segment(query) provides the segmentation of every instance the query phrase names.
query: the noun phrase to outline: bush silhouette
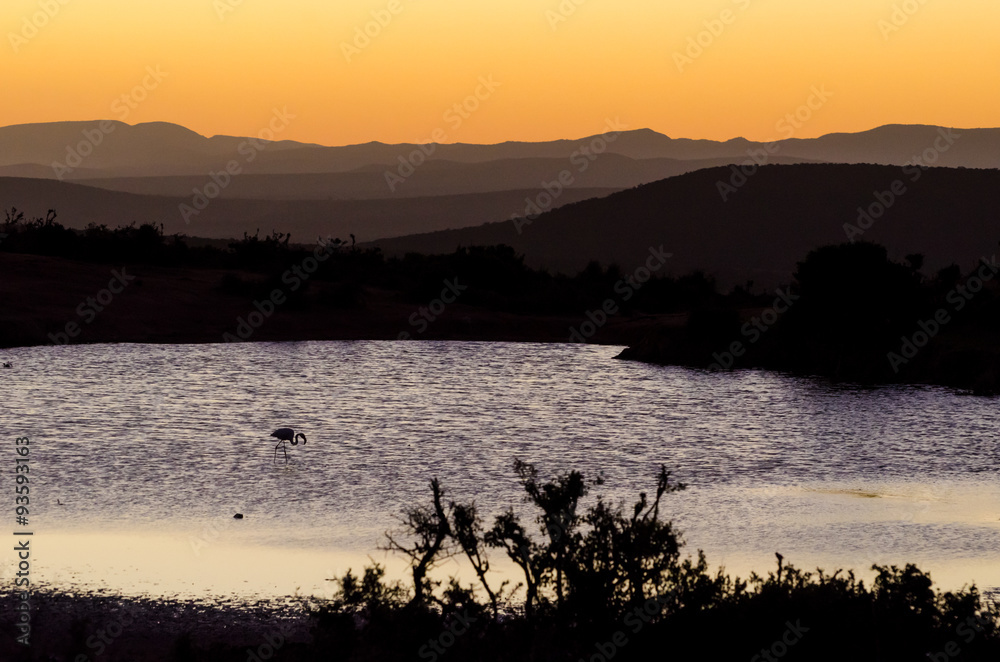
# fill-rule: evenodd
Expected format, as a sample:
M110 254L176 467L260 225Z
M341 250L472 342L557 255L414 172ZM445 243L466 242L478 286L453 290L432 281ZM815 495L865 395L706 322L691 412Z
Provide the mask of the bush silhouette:
M943 593L934 589L930 577L914 566L873 566L877 576L869 587L851 572L804 572L778 558L777 570L743 580L712 572L703 553L682 558L683 541L669 520L662 518L670 493L684 489L663 466L656 474L654 495L641 494L630 508L601 499L581 511L581 499L604 484L573 470L543 481L534 465L516 460L514 470L535 512L534 526L524 525L513 508L496 514L492 527L485 528L473 504L449 503L439 481L431 481L431 505L407 509L402 530L389 534L392 548L402 551L412 559L413 587L385 582L381 566L369 567L360 581L350 572L340 578L336 596L313 611L317 659L447 659L476 660L543 659L547 660L746 659L920 661L960 644L962 660L994 660L1000 653L1000 613L995 603L986 604L975 587ZM477 600L477 586L431 580L427 572L438 560L459 553L471 560L486 600ZM491 585L487 549L502 551L518 568L523 578L516 586Z

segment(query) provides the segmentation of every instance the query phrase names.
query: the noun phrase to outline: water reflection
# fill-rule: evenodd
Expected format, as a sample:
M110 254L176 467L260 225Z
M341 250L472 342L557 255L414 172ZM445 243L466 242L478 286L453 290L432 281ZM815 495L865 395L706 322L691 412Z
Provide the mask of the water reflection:
M676 468L691 488L666 504L691 544L734 571L769 570L776 549L795 564L862 567L874 562L920 561L962 583L970 578L1000 586L1000 499L996 401L960 396L940 388L852 388L761 372L716 374L611 360L619 348L566 345L479 343L312 342L185 346L113 345L26 348L7 352L17 369L4 372L3 435L32 437L32 515L39 540L59 540L56 569L83 583L111 582L130 590L166 582L168 562L146 563L150 550L171 549L194 570L200 563L187 540L227 524L212 547L248 557L244 570L254 591L279 591L329 568L328 558L364 560L403 507L428 498L427 481L436 475L455 498L474 497L484 514L522 503L510 462L518 456L549 472L574 468L606 476L605 494L630 500L649 486L660 462ZM285 425L308 434L309 444L297 447L287 466L273 462L270 432ZM102 565L82 551L111 535L132 556ZM241 583L198 575L189 588L230 593ZM161 532L182 543L158 546L149 532ZM295 568L275 561L282 554L297 558ZM247 515L240 528L230 524L236 511Z

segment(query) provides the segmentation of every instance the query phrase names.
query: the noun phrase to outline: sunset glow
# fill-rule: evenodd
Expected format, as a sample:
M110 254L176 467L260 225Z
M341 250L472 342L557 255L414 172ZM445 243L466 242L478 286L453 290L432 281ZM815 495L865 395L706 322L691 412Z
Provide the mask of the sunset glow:
M178 0L142 4L126 0L7 0L0 9L4 40L0 62L7 99L0 109L0 124L112 118L128 122L169 121L205 134L257 134L277 106L298 116L282 137L325 144L426 141L437 128L446 130L448 142L532 141L597 134L607 118L619 117L632 128L648 127L674 137L725 139L741 136L762 141L780 136L776 123L806 101L813 86L826 86L832 96L796 134L796 138L862 130L889 123L922 123L964 127L997 126L1000 90L992 72L1000 60L1000 5L973 0L907 0L721 0L662 3L649 0L511 0L481 4L440 0L348 0L332 3L315 0ZM444 115L476 92L480 77L491 77L500 85L456 128ZM111 106L144 82L148 67L161 69L165 77L124 112Z

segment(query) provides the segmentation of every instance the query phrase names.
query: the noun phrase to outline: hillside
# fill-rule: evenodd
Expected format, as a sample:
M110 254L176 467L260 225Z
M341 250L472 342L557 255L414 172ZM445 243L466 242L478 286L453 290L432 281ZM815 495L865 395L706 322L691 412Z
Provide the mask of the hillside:
M729 164L727 159L684 161L669 159L636 159L608 153L595 161L586 163L550 158L527 158L468 164L441 160L429 161L404 178L397 178L399 169L376 164L346 173L242 174L236 177L220 192L219 199L338 200L395 199L537 189L545 183L557 181L561 172L568 171L572 177L566 189L623 189L708 167ZM204 175L194 176L77 179L74 183L117 191L175 197L191 196L192 189L203 189L210 180ZM796 159L774 158L775 163L798 163Z
M320 235L345 237L353 232L360 242L430 230L473 226L508 217L524 209L524 197L535 194L535 190L491 192L475 194L375 200L282 200L216 199L187 223L179 210L181 204L191 205L193 197L170 197L131 194L54 180L0 177L0 208L18 207L30 216L44 216L48 208L57 210L59 220L69 227L81 229L91 223L115 226L132 222L162 224L165 232L210 238L231 238L260 229L265 233L275 229L292 233L297 240L308 241ZM557 203L562 204L608 194L615 189L568 189Z
M876 193L890 203L883 215L854 237L882 243L894 257L923 252L929 270L954 262L967 266L996 250L1000 232L996 214L1000 171L938 168L925 169L869 165L804 164L765 166L724 199L719 188L734 177L730 168L706 169L553 210L528 223L508 221L477 227L383 240L376 243L390 255L409 251L433 253L453 251L456 246L511 244L532 265L574 274L591 260L618 264L627 271L641 265L650 247L662 246L673 255L669 269L677 274L703 268L729 286L751 280L763 287L788 281L798 259L817 246L849 240L844 224L858 224L859 208L880 210ZM888 193L895 182L902 195Z

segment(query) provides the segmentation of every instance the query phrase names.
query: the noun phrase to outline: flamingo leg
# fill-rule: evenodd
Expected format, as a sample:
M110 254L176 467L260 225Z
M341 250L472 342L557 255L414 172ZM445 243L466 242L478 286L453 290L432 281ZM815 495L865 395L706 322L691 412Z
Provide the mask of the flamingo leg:
M284 440L282 440L275 446L274 453L274 457L273 461L276 462L276 454L279 447L280 447L285 455L286 464L287 462L287 453L284 449Z

